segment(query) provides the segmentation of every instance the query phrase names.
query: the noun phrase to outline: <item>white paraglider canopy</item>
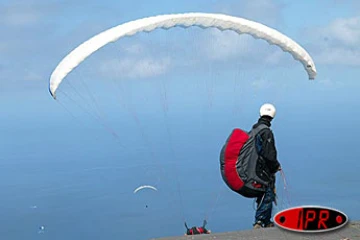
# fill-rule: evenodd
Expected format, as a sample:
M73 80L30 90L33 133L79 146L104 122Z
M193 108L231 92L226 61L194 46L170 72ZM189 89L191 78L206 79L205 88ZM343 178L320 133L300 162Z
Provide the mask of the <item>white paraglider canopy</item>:
M83 61L92 54L109 43L114 42L123 37L133 35L140 32L150 32L159 28L167 29L179 26L185 28L193 26L198 26L202 28L216 28L220 30L228 30L233 31L239 34L248 34L256 38L262 39L281 48L282 50L291 54L295 60L299 61L303 64L304 68L308 75L309 79L315 79L316 75L316 68L314 63L307 51L303 49L300 45L288 37L276 30L259 23L245 19L237 17L222 14L204 13L185 13L183 14L176 14L162 15L140 19L128 22L109 29L94 36L80 45L67 55L57 66L50 77L49 90L52 96L56 99L56 91L63 80L67 75Z
M153 186L149 185L144 185L140 186L134 190L134 193L136 193L141 190L144 189L151 189L157 191L157 188Z

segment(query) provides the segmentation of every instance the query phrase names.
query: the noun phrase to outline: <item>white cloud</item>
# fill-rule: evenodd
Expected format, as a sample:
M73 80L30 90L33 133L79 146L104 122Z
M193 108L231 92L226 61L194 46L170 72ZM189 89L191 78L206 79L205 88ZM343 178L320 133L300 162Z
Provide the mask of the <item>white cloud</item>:
M232 58L239 58L244 57L248 63L253 63L260 62L267 65L275 65L284 60L286 54L278 48L271 46L267 43L261 40L257 40L249 35L240 35L234 32L227 31L223 32L215 29L211 31L209 35L205 35L203 42L200 46L209 58L213 60L228 60ZM273 0L247 0L240 3L230 4L226 5L222 3L218 6L223 13L241 17L256 21L268 26L273 27L281 22L281 13L283 6Z
M35 72L29 72L29 71L25 73L24 79L30 81L37 81L42 80L45 78L39 74Z
M249 36L240 36L236 33L232 32L222 32L216 29L211 29L210 34L206 34L205 39L203 44L201 44L203 50L210 59L217 60L221 60L229 58L247 54L251 51L252 43L253 39Z
M308 30L308 35L311 36L313 42L312 47L312 52L314 52L314 59L316 63L341 65L356 66L360 66L360 17L354 17L350 18L340 18L330 22L327 26L314 28Z
M228 31L222 32L216 29L212 29L208 35L208 32L204 34L199 49L204 52L208 59L215 61L230 60L240 60L241 58L245 61L244 65L248 64L259 63L262 65L276 65L280 63L284 63L284 59L289 56L279 48L268 44L268 43L262 40L258 40L249 35L240 35L234 32L230 32Z
M129 57L124 59L112 60L104 61L100 67L101 73L109 76L122 76L132 78L142 78L155 76L160 75L166 72L170 66L170 58L158 58L156 59L151 57L137 58Z
M131 78L143 78L157 76L166 73L170 67L172 61L170 57L168 56L161 55L158 51L154 51L154 47L149 44L145 43L140 43L136 41L134 42L120 45L117 52L110 53L105 52L106 56L101 62L99 69L100 73L110 77L115 76Z
M338 89L338 88L346 85L338 79L334 79L328 78L324 77L326 78L320 78L317 80L319 85L320 85L319 88L322 89L328 90L329 89Z
M27 4L13 4L8 6L4 7L0 10L0 24L11 26L25 26L32 25L40 21L41 15L42 17L42 13L35 5Z
M246 1L243 7L243 14L256 21L262 22L263 24L268 25L276 25L280 20L281 22L281 14L282 6L274 1L272 0L252 0L250 1Z
M356 0L336 0L330 1L326 0L326 3L331 6L329 7L336 10L337 6L345 6L349 7L352 11L360 12L360 1Z
M142 45L137 43L136 44L132 44L127 46L125 46L121 49L123 49L125 53L134 54L138 55L139 54L144 53L145 49L146 48Z
M255 89L259 89L268 87L269 83L270 83L269 80L270 79L262 78L257 78L259 79L255 79L251 84Z
M222 3L219 7L223 13L234 15L241 17L247 18L251 20L257 21L263 24L270 26L274 26L278 24L282 21L281 12L284 5L274 1L275 0L247 0L241 1L235 4L230 4L226 5Z
M324 39L330 43L335 44L341 45L349 47L359 46L360 42L360 17L355 17L351 18L347 18L337 19L330 23L329 25L322 29L317 29L317 31Z
M270 65L274 65L278 64L284 60L285 56L286 53L279 49L278 51L273 51L270 53L263 56L262 57L265 63L269 64Z
M339 46L338 47L328 48L323 49L317 53L315 55L316 62L327 64L347 65L350 66L360 66L360 51L359 49L355 50L352 50L345 47Z

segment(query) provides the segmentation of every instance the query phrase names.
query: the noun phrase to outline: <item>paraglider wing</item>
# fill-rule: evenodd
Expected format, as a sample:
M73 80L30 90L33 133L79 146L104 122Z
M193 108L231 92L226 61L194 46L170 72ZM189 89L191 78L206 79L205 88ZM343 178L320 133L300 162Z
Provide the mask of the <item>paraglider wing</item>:
M136 193L141 190L144 189L148 189L146 188L151 189L157 191L157 188L154 187L150 185L144 185L139 187L134 190L134 193Z
M63 79L75 68L90 55L102 47L109 43L116 41L120 38L133 35L140 32L150 32L158 28L167 29L178 26L186 28L192 26L198 26L202 28L216 28L220 30L230 30L242 34L242 33L249 34L254 37L262 39L281 48L284 52L289 52L294 58L302 63L308 75L309 79L315 79L316 73L315 64L310 56L301 46L291 39L276 30L259 23L245 19L222 14L202 13L186 13L182 14L178 14L162 15L139 19L125 23L109 29L94 36L77 47L62 60L55 69L50 77L49 90L52 96L56 99L56 91Z

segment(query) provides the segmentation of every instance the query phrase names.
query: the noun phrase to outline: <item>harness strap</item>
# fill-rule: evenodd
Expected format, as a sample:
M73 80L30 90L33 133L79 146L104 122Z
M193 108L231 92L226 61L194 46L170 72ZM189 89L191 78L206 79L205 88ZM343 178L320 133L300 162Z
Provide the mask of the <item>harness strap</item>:
M189 229L186 222L184 222L186 229L189 230Z
M203 226L202 226L204 229L207 223L206 218L203 222Z

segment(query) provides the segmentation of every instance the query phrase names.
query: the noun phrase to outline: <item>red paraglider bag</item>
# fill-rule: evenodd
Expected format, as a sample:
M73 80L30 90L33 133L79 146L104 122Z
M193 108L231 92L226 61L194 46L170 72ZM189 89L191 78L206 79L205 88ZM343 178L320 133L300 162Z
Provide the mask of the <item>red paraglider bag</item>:
M269 181L262 180L257 174L256 169L259 162L259 158L255 146L255 136L263 129L267 127L266 125L261 125L254 129L253 129L248 133L241 129L235 128L231 133L226 142L221 150L220 159L220 168L222 177L227 186L232 190L248 198L252 198L262 196L266 189L266 186L269 186Z
M221 168L223 175L224 180L227 184L232 190L237 191L243 187L244 183L242 179L239 176L236 165L240 152L243 146L247 141L249 139L249 135L244 131L236 127L232 132L228 138L226 143L223 148L221 154Z

